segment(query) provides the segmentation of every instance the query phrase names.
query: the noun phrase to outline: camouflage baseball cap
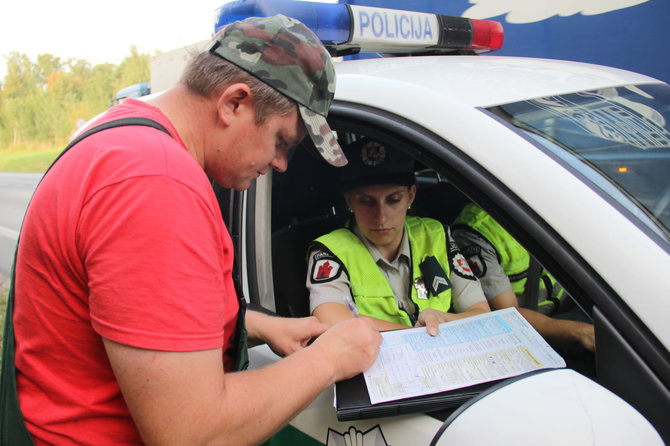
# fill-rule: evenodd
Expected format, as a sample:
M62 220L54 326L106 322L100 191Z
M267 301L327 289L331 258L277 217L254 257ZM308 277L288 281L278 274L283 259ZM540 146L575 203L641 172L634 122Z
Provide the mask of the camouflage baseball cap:
M252 17L227 25L220 34L210 51L234 64L268 84L284 95L297 102L300 114L305 124L307 131L320 154L328 163L338 167L345 165L347 161L334 134L325 119L334 95L335 87L335 72L330 55L313 32L297 20L281 15L277 15L270 17Z

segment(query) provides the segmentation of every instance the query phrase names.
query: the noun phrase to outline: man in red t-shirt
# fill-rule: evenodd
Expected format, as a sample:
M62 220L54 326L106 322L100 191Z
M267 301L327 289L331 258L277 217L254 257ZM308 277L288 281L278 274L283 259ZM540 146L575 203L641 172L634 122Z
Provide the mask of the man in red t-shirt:
M330 384L366 370L375 359L381 339L373 326L360 318L330 328L312 318L285 319L248 311L245 320L249 336L265 342L286 358L264 369L230 374L235 367L240 308L232 280L233 247L209 181L241 191L271 169L286 170L288 150L309 134L324 159L337 166L346 162L325 120L334 90L334 73L330 57L313 33L296 20L277 16L269 18L252 18L230 25L217 36L211 50L193 57L179 84L147 102L129 100L109 110L96 124L128 117L148 118L161 124L167 132L144 126L117 127L91 135L64 154L43 179L27 211L17 255L14 302L15 362L19 404L29 432L36 444L240 444L257 443L270 436Z

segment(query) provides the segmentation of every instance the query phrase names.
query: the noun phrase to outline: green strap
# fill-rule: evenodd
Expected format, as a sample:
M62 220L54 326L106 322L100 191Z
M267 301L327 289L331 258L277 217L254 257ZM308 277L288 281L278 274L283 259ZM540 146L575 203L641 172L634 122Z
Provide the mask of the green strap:
M12 277L7 302L6 319L3 334L2 365L2 370L0 380L0 446L15 446L34 445L26 427L19 405L17 393L14 354L13 306L14 294L14 272L12 267Z
M13 320L15 271L19 239L17 241L11 276L10 288L7 300L7 307L3 337L2 360L2 369L0 379L0 446L32 446L33 444L20 409L17 392L15 361L15 342ZM116 127L132 125L139 125L152 127L169 134L167 130L158 122L145 118L130 117L104 123L84 133L70 143L49 167L48 172L53 166L66 152L80 141L89 136L100 131Z
M236 326L236 331L234 338L229 354L235 359L236 357L234 371L242 371L247 369L249 365L248 342L248 332L246 328L245 321L247 308L247 304L242 291L242 286L239 275L235 274L234 279L234 285L239 304L238 316Z

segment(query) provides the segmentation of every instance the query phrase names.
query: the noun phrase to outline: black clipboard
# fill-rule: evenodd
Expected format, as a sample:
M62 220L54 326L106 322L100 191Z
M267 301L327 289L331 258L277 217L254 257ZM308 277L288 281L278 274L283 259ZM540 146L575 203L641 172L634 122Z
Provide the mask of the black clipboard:
M455 409L473 397L478 395L484 391L502 380L497 380L457 389L426 395L396 400L375 404L371 404L368 391L363 374L336 383L336 409L338 421L348 421L360 419L384 417L389 416L422 412L429 412L448 409Z

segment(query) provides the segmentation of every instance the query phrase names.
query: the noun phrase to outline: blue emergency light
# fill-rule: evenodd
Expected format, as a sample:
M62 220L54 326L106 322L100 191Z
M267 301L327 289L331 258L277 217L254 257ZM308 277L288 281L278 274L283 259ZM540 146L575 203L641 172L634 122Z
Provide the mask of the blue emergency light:
M343 4L334 4L289 0L241 0L225 4L216 10L215 32L229 23L253 16L267 16L282 14L300 20L314 32L333 55L354 54L360 52L375 52L385 54L427 54L463 52L470 53L484 53L501 49L504 38L503 28L499 22L391 9Z

